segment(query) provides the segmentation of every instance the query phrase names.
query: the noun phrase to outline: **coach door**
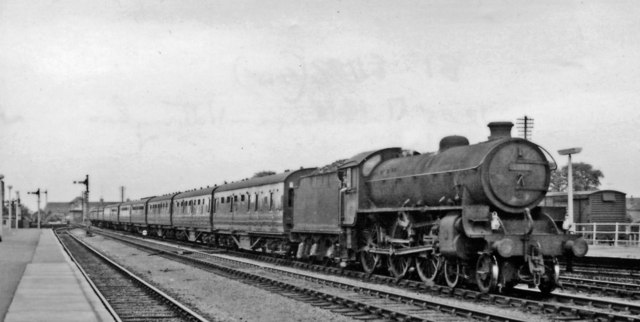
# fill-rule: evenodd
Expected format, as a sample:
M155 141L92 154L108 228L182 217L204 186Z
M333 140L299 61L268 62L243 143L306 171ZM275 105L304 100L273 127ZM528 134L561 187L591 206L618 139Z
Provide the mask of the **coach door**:
M356 217L356 213L358 208L358 167L340 169L338 175L341 182L340 196L341 204L341 220L342 224L347 225L353 224Z

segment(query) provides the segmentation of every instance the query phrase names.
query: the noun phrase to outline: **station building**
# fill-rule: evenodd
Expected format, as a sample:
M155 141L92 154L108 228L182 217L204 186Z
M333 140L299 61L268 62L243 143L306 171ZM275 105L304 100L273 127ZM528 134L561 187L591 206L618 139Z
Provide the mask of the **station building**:
M82 222L83 206L82 197L77 197L68 202L48 202L42 214L42 223L52 223L56 222L65 223L78 223ZM88 209L95 207L118 203L120 203L115 201L109 202L102 200L95 202L89 202Z

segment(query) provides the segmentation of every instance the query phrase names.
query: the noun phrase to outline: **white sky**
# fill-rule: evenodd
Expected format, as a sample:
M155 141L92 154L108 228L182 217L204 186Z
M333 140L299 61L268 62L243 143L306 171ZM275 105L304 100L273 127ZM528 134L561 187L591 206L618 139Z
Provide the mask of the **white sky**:
M585 149L573 161L591 163L606 174L601 188L620 190L634 196L640 195L638 124L640 120L640 1L357 1L212 1L208 0L128 1L40 1L0 0L0 172L33 210L36 198L25 193L39 187L49 191L49 201L70 201L84 188L71 182L91 175L91 199L120 200L119 186L126 186L126 196L133 199L241 179L260 171L319 166L371 149L398 145L424 152L436 150L441 137L452 134L466 135L472 143L487 139L489 121L514 121L525 114L535 119L533 139L553 153L560 164L566 164L566 158L557 156L557 149L579 146Z

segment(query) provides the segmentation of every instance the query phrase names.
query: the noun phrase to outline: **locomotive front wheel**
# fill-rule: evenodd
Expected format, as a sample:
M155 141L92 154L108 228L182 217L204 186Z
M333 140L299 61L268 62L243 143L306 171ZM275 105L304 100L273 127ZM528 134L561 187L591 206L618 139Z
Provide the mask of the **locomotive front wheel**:
M388 256L388 268L390 273L394 278L399 279L403 278L406 274L411 266L412 262L412 257L408 256Z
M416 269L420 278L424 282L429 285L433 285L437 276L440 265L440 258L432 254L428 254L425 256L420 256L416 257Z
M452 288L456 287L460 284L461 280L460 276L461 274L461 267L457 259L445 259L443 270L445 279L448 286Z
M482 254L478 259L476 267L476 282L479 288L482 293L487 293L492 292L495 288L498 282L499 270L498 266L497 261L494 256L487 254Z

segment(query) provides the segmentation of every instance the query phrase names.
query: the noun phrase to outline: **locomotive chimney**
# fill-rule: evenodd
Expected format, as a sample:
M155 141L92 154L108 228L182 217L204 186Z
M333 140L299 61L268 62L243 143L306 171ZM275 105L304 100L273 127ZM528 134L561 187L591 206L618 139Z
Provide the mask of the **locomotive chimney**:
M487 125L490 129L490 136L487 138L490 140L494 140L504 138L511 138L511 128L515 125L511 122L492 122Z

